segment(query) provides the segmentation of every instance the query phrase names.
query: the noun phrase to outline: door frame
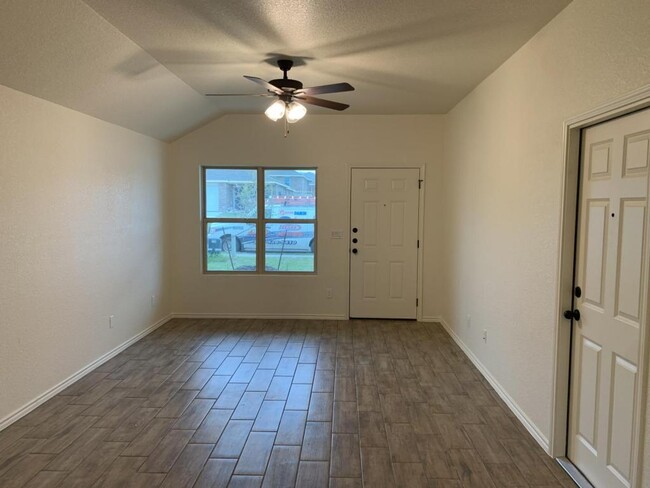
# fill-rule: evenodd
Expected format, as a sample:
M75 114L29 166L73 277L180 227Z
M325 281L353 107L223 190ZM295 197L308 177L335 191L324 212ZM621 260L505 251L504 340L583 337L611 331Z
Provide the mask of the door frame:
M357 169L419 169L419 178L422 183L420 189L418 201L418 238L420 245L417 251L417 260L416 297L418 301L418 305L416 309L416 321L422 321L423 313L423 299L422 295L424 235L424 230L426 179L426 165L403 165L397 166L370 164L366 165L358 164L348 164L348 182L347 180L348 193L347 231L343 234L347 236L348 254L348 261L347 266L348 270L347 291L347 318L350 319L351 305L350 293L351 291L350 283L351 271L351 239L350 235L352 202L352 189L351 185L352 179L352 170Z
M569 418L569 393L571 358L572 323L563 317L563 311L571 308L573 303L574 262L576 255L575 242L576 244L579 203L578 201L581 134L582 129L650 107L650 84L607 103L583 114L565 120L563 129L564 137L563 145L564 149L559 243L558 284L556 299L556 316L554 362L554 382L549 453L554 458L566 457L567 449ZM644 259L644 282L646 298L643 310L645 325L640 334L639 368L638 379L639 390L636 396L635 407L635 420L640 433L634 441L633 460L631 483L632 487L640 486L643 464L643 452L645 433L645 420L647 396L648 353L650 294L650 259ZM646 257L650 252L650 212L646 214Z

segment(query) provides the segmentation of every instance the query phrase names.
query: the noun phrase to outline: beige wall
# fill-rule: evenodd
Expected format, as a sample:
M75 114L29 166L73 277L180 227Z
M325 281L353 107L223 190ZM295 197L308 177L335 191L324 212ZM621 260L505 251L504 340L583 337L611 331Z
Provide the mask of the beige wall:
M131 338L169 313L166 285L163 194L166 144L22 93L0 86L0 281L0 421L120 344ZM108 317L115 315L114 328L108 329ZM156 296L152 307L151 294Z
M424 249L424 316L438 316L439 278L439 241L438 219L440 189L439 179L442 127L442 116L364 116L310 115L294 126L288 138L283 137L282 125L257 114L224 117L172 143L173 165L171 177L174 183L171 197L174 261L172 284L174 313L184 314L323 317L340 318L348 314L348 254L349 176L350 166L426 166L426 195ZM199 169L201 165L317 166L319 208L318 274L310 276L243 276L203 275L201 269L201 234L199 200ZM332 230L343 230L345 238L338 240L329 238ZM326 288L333 288L333 299L326 299Z
M444 269L442 315L449 325L486 367L546 439L550 435L554 344L563 151L563 124L565 120L649 83L650 78L650 4L647 0L576 0L451 111L446 120L443 178L444 200ZM488 329L488 343L481 340L483 329Z

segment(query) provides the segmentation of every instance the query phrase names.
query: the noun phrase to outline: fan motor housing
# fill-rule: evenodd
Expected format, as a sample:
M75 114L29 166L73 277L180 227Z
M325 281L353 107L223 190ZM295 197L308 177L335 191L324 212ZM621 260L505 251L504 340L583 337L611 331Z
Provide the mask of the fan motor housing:
M303 88L303 83L297 80L291 79L285 78L287 79L278 79L270 80L269 83L275 86L280 89L294 91Z

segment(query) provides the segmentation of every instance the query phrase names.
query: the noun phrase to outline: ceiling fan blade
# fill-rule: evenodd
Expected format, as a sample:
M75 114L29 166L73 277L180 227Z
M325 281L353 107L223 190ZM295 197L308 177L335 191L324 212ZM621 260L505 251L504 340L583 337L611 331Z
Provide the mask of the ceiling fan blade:
M259 84L267 89L267 90L277 94L282 94L283 92L282 90L264 80L260 78L246 75L244 75L245 78L249 80Z
M293 96L297 99L305 103L319 106L335 110L342 111L348 108L350 105L332 101L309 96L303 95Z
M274 94L248 94L226 93L217 93L219 94L212 93L205 94L205 96L217 97L236 96L260 97L273 97L276 95Z
M312 95L316 95L330 93L334 93L350 91L354 91L356 89L348 83L342 82L344 83L339 83L305 88L297 90L293 93L299 94Z

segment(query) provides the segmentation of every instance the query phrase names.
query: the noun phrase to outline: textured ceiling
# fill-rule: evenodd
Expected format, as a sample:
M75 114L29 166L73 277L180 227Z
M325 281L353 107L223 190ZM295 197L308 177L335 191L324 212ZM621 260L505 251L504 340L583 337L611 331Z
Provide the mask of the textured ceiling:
M210 92L261 93L257 86L241 76L245 74L270 79L282 74L271 62L281 54L295 58L298 64L289 74L309 86L346 81L355 86L356 92L324 96L353 106L344 113L369 114L445 113L567 5L570 0L329 0L85 0L8 0L0 5L0 83L161 139L172 139L226 112L262 112L270 102L262 98L206 98L201 95ZM324 109L309 106L310 113L332 113Z

